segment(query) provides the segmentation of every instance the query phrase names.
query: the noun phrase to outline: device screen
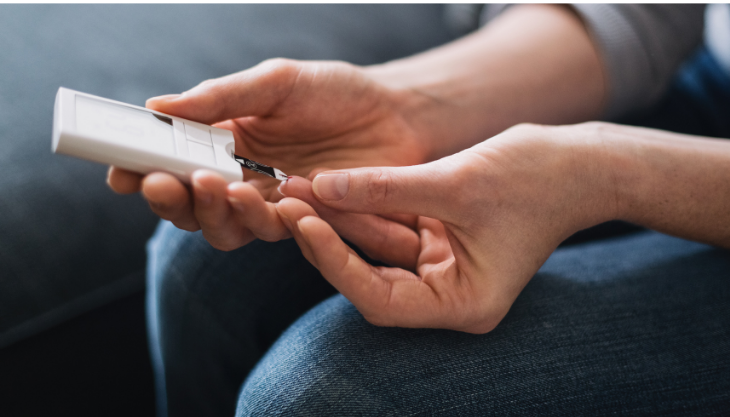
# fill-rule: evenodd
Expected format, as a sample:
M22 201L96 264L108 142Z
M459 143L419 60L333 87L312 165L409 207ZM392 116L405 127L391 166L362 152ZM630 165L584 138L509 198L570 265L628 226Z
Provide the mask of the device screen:
M76 94L76 126L79 133L107 141L126 145L167 154L175 154L174 134L172 124L172 119L141 110L102 101Z

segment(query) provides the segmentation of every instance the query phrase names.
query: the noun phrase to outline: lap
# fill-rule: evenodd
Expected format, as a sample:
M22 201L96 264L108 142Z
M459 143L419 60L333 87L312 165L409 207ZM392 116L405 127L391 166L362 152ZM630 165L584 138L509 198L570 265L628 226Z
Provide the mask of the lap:
M156 308L167 312L158 319L164 320L165 331L179 333L180 337L193 336L184 329L201 317L207 317L204 324L209 328L217 327L242 343L252 343L252 339L246 334L236 330L236 326L245 326L252 322L268 322L267 326L260 329L261 345L255 348L262 353L287 325L315 304L336 292L302 256L293 240L276 243L257 241L231 252L224 252L214 249L205 241L200 232L192 233L179 230L167 222L162 222L155 236L149 243L150 262L148 266L149 286L155 297Z
M239 398L238 415L414 415L419 414L472 415L537 413L554 415L619 412L637 414L677 411L707 414L723 412L730 403L730 381L725 377L730 370L730 257L729 252L647 231L636 235L559 249L526 287L503 322L489 335L472 335L442 330L381 328L368 324L347 300L338 295L318 305L289 328L254 369L244 385Z
M313 306L336 292L302 256L293 240L273 244L257 241L231 252L222 252L214 249L205 241L200 232L192 233L179 230L163 221L148 246L148 326L152 343L153 362L158 380L158 392L166 394L170 415L231 415L238 388L248 372L284 329Z

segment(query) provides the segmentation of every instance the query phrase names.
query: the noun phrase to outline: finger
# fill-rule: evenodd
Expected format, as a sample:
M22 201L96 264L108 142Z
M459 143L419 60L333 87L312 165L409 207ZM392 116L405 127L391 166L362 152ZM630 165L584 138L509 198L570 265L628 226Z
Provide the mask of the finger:
M421 282L419 278L413 274L398 268L375 268L369 265L345 244L327 223L315 216L307 216L299 220L296 235L301 234L300 240L308 247L318 269L329 282L354 304L367 320L374 324L382 326L427 327L438 313L436 308L427 304L435 301L432 290Z
M404 167L391 167L363 168L323 172L316 176L313 182L313 189L318 199L328 206L339 210L363 213L385 214L400 213L413 214L446 220L453 216L453 202L449 200L462 193L462 185L455 180L457 168L453 164L442 162L447 158L427 164Z
M308 244L304 239L298 228L298 219L307 216L317 216L312 208L303 201L291 198L285 198L276 204L277 213L280 217L293 236L305 257L313 266L318 267L316 261Z
M296 61L280 59L265 61L254 67L244 71L219 78L206 81L180 95L170 95L150 98L145 105L151 109L208 124L246 116L264 116L269 114L289 93L293 87L302 66Z
M276 210L275 204L265 201L258 190L253 186L247 183L241 182L235 182L228 185L227 190L227 197L230 204L233 209L233 215L237 218L238 222L252 232L255 237L267 241L272 242L284 239L291 236L290 232L282 222Z
M147 175L142 182L142 193L149 203L152 210L163 219L171 221L177 227L184 230L193 231L199 230L200 227L194 215L190 192L178 179L169 174L158 172Z
M306 208L305 202L285 197L279 204L279 211L289 217L295 238L305 254L329 282L354 304L367 320L374 324L383 326L418 327L437 327L448 328L452 317L444 316L440 299L432 287L421 281L419 277L402 269L397 268L371 267L341 240L329 225Z
M214 247L221 250L233 250L253 240L253 234L239 227L232 215L232 211L227 196L227 183L223 177L214 172L206 170L198 170L193 173L191 180L194 197L194 212L206 240Z
M387 299L390 283L381 279L376 270L366 263L345 244L328 224L314 214L312 210L307 210L307 204L291 198L285 198L278 203L277 207L279 211L291 223L294 236L304 253L308 252L314 264L329 282L351 301L358 306L362 305L366 308L381 304Z
M419 217L418 226L421 243L421 249L418 261L418 272L420 276L425 276L436 268L440 268L439 264L453 258L453 253L443 224L437 220L424 217Z
M137 173L113 166L110 166L107 175L107 183L113 191L119 194L130 194L140 191L142 180L144 176L141 174Z
M333 209L324 205L314 197L310 182L299 177L293 177L280 185L279 189L284 195L297 198L307 203L343 237L357 246L371 258L382 261L390 265L414 271L420 248L420 241L417 233L408 227L375 215L350 213Z
M413 214L391 213L385 214L380 214L380 216L388 220L393 220L391 221L397 222L406 226L413 230L417 230L418 220L418 216Z
M389 214L381 214L381 217L386 218L384 219L392 220L407 226L415 231L417 227L418 216L398 213L391 213ZM308 175L307 178L309 181L313 181L316 176L321 173L327 171L331 170L330 168L321 167L313 169Z

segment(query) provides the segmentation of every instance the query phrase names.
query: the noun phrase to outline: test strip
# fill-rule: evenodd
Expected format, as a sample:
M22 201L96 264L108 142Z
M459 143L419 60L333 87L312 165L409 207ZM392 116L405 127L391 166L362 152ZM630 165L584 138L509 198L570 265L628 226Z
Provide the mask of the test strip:
M278 169L269 166L246 158L235 154L233 154L234 159L243 167L248 169L271 177L277 179L281 181L285 181L288 177L288 176Z

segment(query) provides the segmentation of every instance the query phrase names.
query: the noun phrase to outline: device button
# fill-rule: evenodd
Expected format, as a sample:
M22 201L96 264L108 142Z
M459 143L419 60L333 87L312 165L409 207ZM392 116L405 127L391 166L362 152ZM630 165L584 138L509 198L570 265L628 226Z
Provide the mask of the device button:
M208 128L202 129L187 123L185 123L186 136L188 140L191 140L205 145L212 146L212 141L210 131Z
M216 160L212 146L203 145L197 142L193 141L188 141L189 158L197 162L209 165L216 166Z

